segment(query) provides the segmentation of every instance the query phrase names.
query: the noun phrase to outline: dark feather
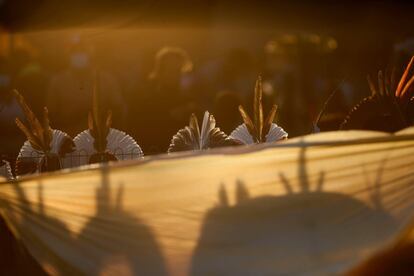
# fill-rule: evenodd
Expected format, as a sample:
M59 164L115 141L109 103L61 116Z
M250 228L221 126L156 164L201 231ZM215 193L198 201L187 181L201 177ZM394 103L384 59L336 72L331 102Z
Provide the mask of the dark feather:
M185 127L184 129L180 129L173 137L170 144L168 151L169 152L173 152L186 151L195 150L199 149L194 141L195 137L191 128L189 127Z
M50 128L50 124L47 107L44 107L43 120L42 128L43 126L44 143L49 146L52 141L52 129Z
M256 82L255 88L254 99L254 124L257 136L260 138L259 142L263 141L262 137L264 136L262 135L263 129L263 117L262 96L262 92L263 94L261 77L259 76Z
M112 112L108 111L105 116L103 111L101 109L100 91L99 84L98 74L99 73L95 72L95 76L93 89L92 102L92 110L88 118L88 126L91 134L94 139L94 147L97 152L102 154L106 152L107 142L107 137L109 133L112 122Z
M50 144L51 130L49 125L49 121L47 111L44 115L45 117L42 125L38 120L35 115L27 104L23 96L15 89L13 92L17 100L25 115L26 119L28 123L28 126L24 125L19 119L16 119L16 123L18 126L24 133L31 144L33 148L46 152L50 151Z
M209 143L207 147L208 148L212 148L221 147L238 145L238 144L235 140L228 138L228 136L222 131L218 128L215 128L210 132Z
M240 104L239 109L239 111L246 126L251 136L255 139L257 138L257 134L254 123L253 122L250 118L249 116L242 106Z
M266 134L270 131L272 124L276 115L277 109L277 105L273 105L272 108L263 124L263 134L262 141L265 141L266 137L265 139Z
M42 151L42 147L41 142L38 138L39 137L34 136L30 130L21 122L19 118L16 118L15 120L16 124L20 130L24 133L31 145L35 150Z
M222 147L228 146L227 135L217 127L210 131L210 138L208 143L207 148L211 148Z
M259 76L256 82L255 86L253 108L253 117L254 121L252 121L248 114L242 106L239 106L239 110L242 117L243 121L246 126L249 133L253 137L254 142L259 143L264 142L273 122L277 110L274 105L269 114L264 122L264 116L262 100L263 90L261 77Z
M24 98L17 90L13 90L13 92L17 100L25 115L26 119L31 127L31 129L34 133L35 135L40 137L42 135L36 131L39 131L42 127L40 123L31 109L27 104Z

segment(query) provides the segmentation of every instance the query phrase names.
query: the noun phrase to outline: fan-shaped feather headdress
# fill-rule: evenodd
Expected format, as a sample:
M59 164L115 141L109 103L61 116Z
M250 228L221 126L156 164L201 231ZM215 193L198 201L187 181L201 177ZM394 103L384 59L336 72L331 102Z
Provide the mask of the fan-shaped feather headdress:
M41 121L39 121L26 102L23 96L15 89L13 92L20 106L24 113L27 123L26 125L18 118L16 118L16 124L26 136L28 140L26 141L21 149L16 161L16 175L20 175L37 172L54 171L62 168L62 159L67 154L74 151L74 144L69 135L59 130L53 130L50 126L48 114L48 109L45 107L43 111L43 116Z
M99 83L96 75L93 90L93 97L92 110L88 116L88 129L78 134L74 139L77 148L77 152L73 154L74 164L79 165L89 164L113 161L131 159L135 159L143 156L142 150L133 138L125 133L116 129L112 128L112 113L109 109L106 113L101 108L99 89Z
M255 88L253 108L253 121L245 110L240 104L239 110L244 123L236 128L230 135L230 138L239 141L244 144L250 144L276 141L286 139L289 134L276 124L273 122L277 111L277 106L274 105L265 120L264 117L262 102L262 95L263 93L261 77L259 77L256 82Z
M169 147L168 152L172 152L194 150L201 150L211 148L227 146L237 145L238 143L230 138L222 131L216 126L216 121L213 115L206 111L204 114L202 125L200 130L197 118L193 113L190 118L189 125L184 128L179 130L176 135L173 136L171 143Z
M368 76L368 83L371 91L371 95L365 98L352 109L345 119L340 128L343 129L357 129L374 130L390 132L394 132L410 126L414 123L414 104L412 90L412 86L414 82L414 75L409 76L414 61L414 57L412 57L396 87L395 86L395 71L390 75L384 74L380 70L378 73L378 87Z

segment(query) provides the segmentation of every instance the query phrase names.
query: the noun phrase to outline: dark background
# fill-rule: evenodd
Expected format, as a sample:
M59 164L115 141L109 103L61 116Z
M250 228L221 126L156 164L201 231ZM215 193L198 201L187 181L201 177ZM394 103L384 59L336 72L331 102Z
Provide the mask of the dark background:
M414 51L413 5L402 1L211 1L118 1L112 0L80 1L63 1L43 0L38 1L4 0L0 2L0 56L4 57L2 69L11 80L6 89L19 88L37 113L48 101L51 83L67 69L70 55L77 39L94 48L94 66L107 73L115 82L116 93L121 99L114 112L114 127L124 130L134 136L138 142L158 144L153 153L159 153L165 150L173 134L187 122L186 118L158 138L157 131L138 121L156 114L164 115L165 120L159 119L157 129L170 125L168 112L163 111L169 103L154 104L148 111L148 98L140 97L153 89L146 82L154 67L156 52L164 46L180 47L188 53L194 65L194 71L184 79L187 93L196 107L195 111L200 118L204 109L214 112L219 126L228 133L241 122L235 99L221 102L220 93L226 91L238 96L241 104L249 106L256 76L261 75L270 83L275 81L288 84L281 93L283 100L273 95L269 96L266 108L275 101L279 106L278 122L289 132L290 137L306 134L312 131L312 124L331 91L339 90L331 106L327 111L327 115L343 117L350 108L369 93L366 78L367 74L375 75L378 70L396 67L399 72ZM282 39L287 35L297 37L301 42L275 57L289 60L281 62L288 67L289 75L269 71L269 54L266 49L270 42ZM1 150L2 154L15 155L25 137L15 128L14 123L6 124L2 121L3 142ZM51 114L52 126L66 131L73 136L86 127L86 110L77 112L85 120L59 121L57 117L66 112L64 108L57 114ZM26 72L28 65L37 65L37 73L28 79L20 78L21 72ZM330 51L321 50L322 44L334 40L334 46ZM322 42L316 46L310 42L314 37ZM69 87L63 82L58 84L55 80L54 86ZM80 122L80 126L71 132L71 126ZM184 104L171 101L171 105ZM335 124L328 130L336 128Z

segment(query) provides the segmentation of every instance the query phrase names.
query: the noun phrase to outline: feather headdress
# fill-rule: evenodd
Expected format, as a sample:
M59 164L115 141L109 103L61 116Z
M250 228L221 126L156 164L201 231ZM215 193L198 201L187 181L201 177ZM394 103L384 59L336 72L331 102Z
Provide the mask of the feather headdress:
M26 136L28 140L26 141L21 149L16 161L16 175L20 175L37 172L53 171L61 169L62 167L61 159L67 154L74 151L75 146L70 136L63 132L58 130L53 130L50 126L48 114L48 110L45 106L43 113L43 117L41 121L39 121L26 102L23 96L17 91L17 90L13 90L14 94L20 106L24 113L27 123L26 125L18 118L16 118L16 124Z
M194 150L201 150L211 148L227 146L237 145L238 143L230 138L222 131L216 126L216 121L213 115L206 111L204 114L202 125L200 130L197 118L193 113L190 118L189 125L184 128L179 130L176 135L173 136L171 143L169 147L168 152L172 152Z
M264 118L262 100L263 91L262 86L261 78L260 76L256 82L255 88L253 108L253 121L245 110L240 104L239 110L244 123L236 128L230 135L230 138L239 141L244 144L249 144L269 142L278 141L278 140L287 139L288 133L276 124L273 122L277 111L277 106L274 105L265 120Z
M105 113L101 108L99 96L99 90L97 78L96 77L93 89L93 97L92 110L89 114L88 119L88 129L78 134L74 139L77 150L73 155L76 160L73 160L76 165L80 165L131 159L135 159L143 156L143 153L140 147L132 137L123 132L113 128L111 128L112 124L112 112L109 110Z
M356 129L375 130L389 132L394 132L410 126L414 123L414 104L412 90L412 85L414 82L414 75L409 76L414 61L414 57L412 57L403 74L397 86L395 86L395 75L394 71L390 76L387 74L383 75L381 70L378 74L378 87L368 76L368 83L371 91L371 95L365 98L352 109L345 119L340 128L343 129Z

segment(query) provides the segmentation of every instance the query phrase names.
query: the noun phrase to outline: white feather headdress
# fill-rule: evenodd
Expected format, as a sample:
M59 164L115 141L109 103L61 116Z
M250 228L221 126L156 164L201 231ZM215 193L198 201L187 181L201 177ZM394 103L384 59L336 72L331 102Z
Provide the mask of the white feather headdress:
M58 170L66 167L66 163L62 162L66 154L74 151L75 146L70 136L59 130L52 130L49 123L48 111L45 106L42 121L39 121L25 101L22 95L15 90L14 92L15 96L25 115L27 123L26 125L16 117L16 124L26 136L28 140L25 142L20 151L16 161L16 176L33 173Z
M261 80L260 76L256 82L253 108L254 116L253 121L249 116L242 106L239 106L239 110L244 122L243 124L239 126L231 133L229 137L244 144L249 144L271 142L287 139L288 133L281 128L277 124L273 123L277 109L275 104L264 121L262 102L262 95L263 93Z
M237 143L231 139L222 131L216 126L216 121L213 115L211 115L207 110L204 114L202 125L200 130L197 118L193 113L190 118L189 125L184 128L179 130L176 135L174 135L172 139L169 147L168 152L172 152L194 150L200 150L217 147L237 145Z
M136 159L143 156L143 152L140 147L132 137L123 132L113 128L111 128L112 122L112 112L108 110L106 114L101 110L99 96L98 82L96 78L95 81L93 91L93 99L92 112L89 113L88 122L89 129L80 133L73 139L76 146L76 151L70 156L71 162L74 166L96 163L132 159Z

